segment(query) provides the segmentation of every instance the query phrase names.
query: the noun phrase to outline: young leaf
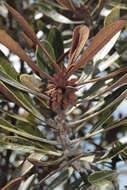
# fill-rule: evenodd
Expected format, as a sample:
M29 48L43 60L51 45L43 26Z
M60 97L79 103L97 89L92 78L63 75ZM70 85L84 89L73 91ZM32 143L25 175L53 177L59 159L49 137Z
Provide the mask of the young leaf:
M74 30L72 38L72 44L69 54L69 61L68 65L75 63L76 60L80 54L83 49L84 46L89 36L89 29L88 27L84 25L79 25L81 26L77 26Z
M20 46L20 45L11 38L4 30L0 30L0 43L1 43L11 50L13 53L17 54L20 58L28 63L28 64L32 69L34 71L40 74L38 75L41 77L45 77L49 79L49 80L53 80L52 77L40 70L38 67L32 60L25 52Z
M125 25L125 21L124 20L120 20L118 21L117 21L107 26L100 30L94 38L91 43L88 47L83 54L81 58L73 68L69 71L68 76L70 76L73 72L77 70L93 57L105 44L111 40L114 35L122 29Z
M35 32L32 30L27 22L23 17L23 16L18 13L18 12L5 2L5 4L8 9L11 13L16 19L23 28L25 32L32 41L40 47L51 62L54 66L57 71L59 71L59 67L56 63L54 59L50 56L46 50L36 36Z

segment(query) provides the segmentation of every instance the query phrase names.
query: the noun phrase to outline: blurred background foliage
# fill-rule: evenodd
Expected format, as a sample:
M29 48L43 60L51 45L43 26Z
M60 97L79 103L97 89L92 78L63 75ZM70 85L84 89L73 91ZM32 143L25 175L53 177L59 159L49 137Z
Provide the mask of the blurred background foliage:
M98 81L91 85L85 85L78 93L78 101L77 105L68 111L66 119L69 125L68 128L71 140L81 139L83 152L87 154L79 159L79 169L74 170L71 165L73 161L70 155L70 165L61 161L62 150L57 144L58 132L52 127L52 122L55 121L56 115L47 104L47 102L35 96L16 89L9 83L0 82L0 179L0 188L6 185L8 181L16 178L8 188L4 189L19 189L23 190L32 189L42 189L51 190L56 188L69 190L76 189L102 189L103 186L108 189L119 189L124 190L126 185L122 177L123 182L119 183L119 167L126 167L127 153L127 113L126 109L127 105L127 86L125 78L123 83L113 88L106 92L106 88L123 78L123 73L107 81ZM63 57L66 65L68 51L71 45L73 28L80 24L88 25L91 31L89 39L86 45L87 46L91 40L102 27L107 25L115 20L127 18L127 0L79 0L75 1L49 0L6 0L10 5L20 12L34 30L39 38L44 44L44 46L52 57L60 64ZM86 81L95 77L104 75L125 67L127 62L127 33L125 28L120 34L117 34L112 42L108 43L107 48L95 56L94 58L75 75L84 77ZM46 80L38 78L26 64L2 45L0 45L1 52L0 53L0 77L4 77L7 80L12 80L40 93L46 88ZM23 48L36 62L41 69L52 75L54 71L52 66L40 49L26 36L22 29L13 17L7 10L2 1L0 3L0 29L6 30ZM2 86L7 87L7 93L3 93ZM22 183L20 178L15 177L22 176ZM44 119L47 121L45 124ZM103 176L102 180L99 179Z

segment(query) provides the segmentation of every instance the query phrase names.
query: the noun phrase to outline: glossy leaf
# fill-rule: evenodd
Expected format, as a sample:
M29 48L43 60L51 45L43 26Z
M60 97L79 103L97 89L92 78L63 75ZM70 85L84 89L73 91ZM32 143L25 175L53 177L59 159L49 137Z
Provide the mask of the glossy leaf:
M48 36L48 40L51 44L53 48L55 55L56 59L58 59L64 52L63 41L60 31L55 27L54 27L50 29Z
M114 148L112 148L108 151L107 151L105 155L104 154L98 162L101 162L111 159L122 152L122 150L123 152L126 147L127 147L127 143L123 144L119 145L121 146L114 146Z
M59 176L54 179L50 184L51 185L47 185L49 186L45 189L48 190L53 189L57 187L58 185L62 185L60 184L65 182L64 181L68 179L69 175L69 174L68 170L64 170L66 171L61 172Z
M20 189L27 190L29 190L34 182L34 181L36 177L36 175L34 174L29 177L27 179L22 185L21 183Z
M48 17L52 19L57 22L67 24L77 24L82 22L80 21L75 21L71 20L59 13L54 9L50 6L43 3L42 2L40 8L43 13Z
M36 53L37 60L37 64L41 70L50 73L48 74L52 74L54 73L54 69L51 63L50 62L43 53L41 49L39 49L41 48L37 46ZM55 60L56 60L55 53L53 48L50 42L45 40L42 42L41 42L51 57Z
M101 171L98 171L92 174L88 177L89 182L92 184L97 184L101 185L106 183L110 183L115 175L116 175L115 171L111 170L105 170Z
M7 131L12 132L20 136L33 140L45 143L54 145L59 144L55 142L57 141L48 140L41 137L36 136L29 133L18 127L18 125L16 126L13 125L4 119L0 118L0 128L1 128Z

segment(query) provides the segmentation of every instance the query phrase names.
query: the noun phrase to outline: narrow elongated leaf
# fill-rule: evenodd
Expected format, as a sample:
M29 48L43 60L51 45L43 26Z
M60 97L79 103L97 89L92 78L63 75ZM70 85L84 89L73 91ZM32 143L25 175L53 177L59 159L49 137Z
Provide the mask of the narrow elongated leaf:
M56 0L59 4L66 8L70 10L75 10L75 7L72 0Z
M59 70L59 68L55 61L48 53L41 43L36 36L35 32L30 27L26 20L24 19L22 15L21 15L14 9L9 5L6 3L5 4L10 12L11 12L12 15L16 18L19 23L23 28L25 32L31 40L35 43L39 45L39 46L43 51L48 58L54 66L58 72Z
M50 4L47 5L41 2L41 4L40 8L42 12L43 13L48 17L52 19L57 22L67 24L79 24L84 22L82 21L74 21L66 17L58 12L50 6L48 5Z
M110 91L112 91L116 88L118 88L127 84L127 74L124 75L118 80L111 85L110 84L107 88L106 87L104 91L103 89L103 91L96 94L96 96L94 96L94 98L98 96L102 95L107 92Z
M103 112L100 116L100 119L94 126L90 131L91 134L93 132L100 129L111 117L114 111L115 111L119 104L119 102L117 103L112 107L111 107L104 112L104 115Z
M93 61L96 62L100 60L103 60L113 47L118 39L120 35L120 32L118 32L118 33L113 36L113 37L101 50L94 56Z
M19 186L21 182L22 178L20 177L18 177L14 179L7 183L8 184L1 189L2 190L11 190L18 189Z
M17 167L15 172L13 173L13 177L22 176L24 176L35 166L27 160L25 160L21 165ZM33 153L31 154L27 157L32 159L33 158L39 160L43 159L43 158L45 155L41 153L42 154L38 153Z
M56 60L64 53L63 41L60 31L55 27L54 27L50 29L48 36L48 40L52 46L55 54Z
M20 46L20 45L11 38L4 30L0 30L0 43L1 43L11 50L13 53L17 54L20 58L28 63L28 64L32 69L34 71L40 74L38 75L41 77L45 77L49 79L50 80L52 80L52 77L51 77L47 74L41 71L38 67L32 60L25 52Z
M1 139L0 141L0 145L5 151L5 149L8 150L20 151L20 152L28 154L28 153L31 154L36 152L37 153L48 154L48 151L45 151L41 148L37 148L33 146L22 145L15 143L7 143L3 141L1 143Z
M51 75L52 74L54 74L54 69L51 63L47 58L43 52L42 51L40 47L38 46L37 45L36 54L37 60L37 64L41 70L47 72ZM51 43L48 41L45 40L41 42L47 51L54 60L56 60L55 53Z
M18 81L19 74L14 68L5 55L1 52L0 53L0 71L1 71L7 74L8 75L10 75L8 76Z
M113 148L112 148L107 152L106 153L106 154L102 156L98 162L98 163L101 162L106 161L111 159L123 151L125 151L123 150L127 147L127 143L123 144L119 145L121 146L117 146Z
M114 7L110 13L111 14L107 14L109 15L105 18L104 22L104 26L106 26L110 24L119 19L120 15L120 8L121 7L117 6L115 7Z
M0 128L1 128L7 131L12 132L20 136L33 140L45 143L54 145L59 144L55 142L57 141L53 141L51 140L52 141L42 138L41 138L37 136L32 135L22 130L17 126L15 126L3 119L0 119ZM53 152L51 151L53 150L49 151L49 152ZM56 154L57 156L57 153Z
M73 121L75 122L71 122L67 125L71 125L69 126L79 124L87 121L100 114L104 112L108 109L110 109L115 105L119 103L119 105L121 101L125 98L126 98L127 94L127 90L125 90L121 92L121 90L117 90L119 91L117 95L115 91L114 97L113 95L112 97L113 99L110 98L110 101L108 101L102 106L100 110L95 112L96 113L90 113L89 115L85 114L83 116L84 118L79 120Z
M66 180L68 179L69 175L69 171L67 170L65 170L61 172L59 176L54 179L48 186L46 189L47 190L53 189L60 185L62 183Z
M32 102L32 100L29 95L21 92L16 89L12 88L11 88L3 83L4 82L0 82L0 92L4 94L8 99L14 102L19 106L24 108L25 109L29 112L33 114L36 117L42 121L44 121L44 117L37 111Z
M8 89L4 84L4 83L0 81L0 93L1 93L10 100L15 103L20 107L24 107L22 105L14 96Z
M71 63L75 63L76 60L80 54L83 49L84 46L88 38L89 34L89 28L87 26L79 25L81 26L77 26L74 30L72 38L72 44L69 54L69 66Z
M33 90L29 88L28 88L25 86L21 84L15 80L11 79L11 77L10 77L4 73L5 72L0 71L0 80L12 86L13 87L14 87L25 92L31 93L40 97L41 98L45 98L43 99L49 100L50 98L42 93L38 92L36 88L36 92L34 88Z
M1 109L0 108L0 112L3 113L8 116L22 122L29 123L30 121L25 117L21 115L12 113Z
M116 175L116 172L112 170L105 170L101 171L98 171L92 174L88 177L88 181L92 184L99 184L102 185L100 184L110 183L115 175Z
M30 190L31 187L36 177L36 175L34 174L32 175L22 184L21 183L20 189L26 190Z
M43 155L45 154L49 155L60 156L57 153L56 149L52 145L46 144L42 142L38 142L37 140L35 141L25 137L19 136L17 136L17 134L14 136L6 136L0 135L0 144L3 149L8 149L12 150L21 151L23 153L27 153L28 155L28 153L36 155L35 154L35 153L40 157L39 155ZM28 172L28 170L26 171L22 170L24 171L20 171L20 174L25 175L26 172ZM9 124L6 123L8 126L9 128ZM26 134L25 131L24 134ZM35 156L34 158L36 158ZM37 159L39 159L38 157Z
M122 29L125 25L125 21L124 20L120 20L118 21L117 21L107 26L100 30L94 38L91 43L88 47L83 54L81 58L77 63L71 70L69 73L69 75L80 68L82 66L94 56L105 44L111 40L114 35Z

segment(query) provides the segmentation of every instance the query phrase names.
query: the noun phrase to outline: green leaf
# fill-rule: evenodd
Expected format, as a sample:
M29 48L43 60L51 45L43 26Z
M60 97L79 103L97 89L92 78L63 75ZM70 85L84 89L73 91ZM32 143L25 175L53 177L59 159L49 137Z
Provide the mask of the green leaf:
M115 6L110 13L105 19L104 22L104 26L106 26L110 24L119 19L120 15L120 7L119 6Z
M14 79L18 81L18 77L19 75L14 68L9 62L2 52L0 52L0 71L2 69L7 75Z
M31 187L34 181L37 176L37 175L34 174L32 175L22 184L21 183L20 189L26 190L30 190Z
M126 86L125 88L122 87L118 89L112 93L112 95L107 96L105 100L105 103L99 107L99 110L94 110L94 112L93 112L89 110L87 114L87 112L82 116L83 118L79 120L73 121L75 122L70 122L69 126L70 125L74 125L82 123L88 121L93 118L97 116L101 116L99 115L105 112L110 109L111 109L116 105L120 104L122 100L126 98L127 94ZM93 108L92 109L93 111Z
M127 159L127 145L120 153L120 154L124 161L126 161ZM118 141L114 144L118 147L121 147L122 144L124 144L119 141Z
M88 180L91 184L95 185L93 184L102 185L106 183L110 183L115 175L116 175L116 172L112 170L104 170L102 171L98 171L88 176Z
M99 120L90 131L90 133L91 133L98 130L99 129L111 118L114 111L115 111L119 104L119 102L117 102L117 103L113 105L113 106L106 109L104 113L103 111L101 115L100 114L100 119Z
M39 7L42 12L43 13L48 17L52 19L57 22L67 24L77 24L82 22L80 21L73 21L71 20L59 13L48 4L41 2ZM36 6L36 3L35 4Z
M64 52L63 40L60 32L56 27L54 27L50 29L48 36L48 41L51 43L55 53L56 59L58 59Z
M47 152L45 151L49 149L48 148L45 144L45 146L38 146L38 142L34 142L34 140L32 144L30 139L26 139L22 137L16 136L5 136L5 134L1 134L0 137L0 145L2 149L7 149L17 151L19 152L20 150L20 153L24 153L29 154L37 152L35 153L39 154L43 154Z
M105 155L104 155L100 158L100 162L99 160L98 163L101 162L106 161L111 159L122 152L122 150L123 152L126 147L127 147L127 143L123 144L120 144L118 147L116 142L116 146L115 144L114 148L112 148L108 151L107 151Z
M8 132L12 132L15 133L15 134L25 138L27 139L25 140L30 139L34 141L37 141L41 143L47 143L43 145L45 146L41 147L42 148L44 148L41 150L50 154L51 152L51 154L53 153L55 155L60 155L62 154L58 154L61 152L57 153L54 149L53 146L52 147L52 148L49 146L48 148L48 144L49 145L55 145L59 144L57 142L52 140L48 140L38 136L33 135L23 130L23 128L21 131L21 127L17 125L13 125L4 119L2 118L0 118L0 128L3 129ZM46 150L45 149L44 151L45 147L49 149ZM48 152L46 151L48 150Z
M29 119L28 119L23 115L24 116L21 115L12 113L4 110L0 109L0 112L5 114L6 115L19 121L21 121L26 123L30 123Z
M46 190L50 190L56 188L59 184L60 186L62 182L63 183L66 179L67 180L69 176L69 174L68 170L64 170L66 171L61 172L59 176L54 179L48 186L47 188L46 186Z
M13 79L8 75L2 71L0 71L0 80L18 89L25 92L31 93L42 98L49 100L49 97L45 95L44 94L39 92L26 87L26 86L23 85L16 80Z
M26 93L24 93L7 85L3 84L5 83L0 82L2 90L5 89L6 91L5 97L6 95L8 99L9 98L12 102L14 102L19 106L21 106L29 112L39 119L39 120L44 121L44 116L43 118L42 114L39 113L33 104L31 97ZM3 91L2 92L3 94Z
M29 171L30 173L30 170L35 166L27 160L26 160L19 166L18 166L13 174L13 177L21 176L25 176ZM34 153L30 154L27 158L31 158L32 159L33 158L37 160L39 160L43 159L43 158L45 155L41 153Z
M33 75L25 74L21 74L20 76L20 80L23 85L28 87L29 88L33 90L38 91L40 92L41 82L41 80L34 77L36 76Z
M40 47L37 46L36 52L37 62L38 65L40 69L51 74L55 73L54 72L54 70L53 66L49 60L42 51ZM44 48L45 48L51 57L55 60L56 60L55 53L51 43L48 41L44 40L40 43L43 43Z

